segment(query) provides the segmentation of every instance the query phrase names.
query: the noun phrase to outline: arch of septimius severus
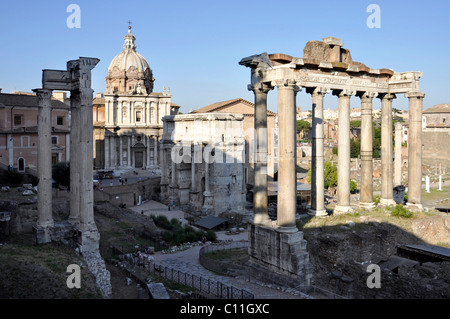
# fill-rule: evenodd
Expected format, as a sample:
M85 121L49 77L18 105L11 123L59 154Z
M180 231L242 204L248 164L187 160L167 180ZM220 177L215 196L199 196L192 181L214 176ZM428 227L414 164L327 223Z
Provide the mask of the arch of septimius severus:
M294 234L298 232L295 222L296 206L296 113L295 102L297 93L303 90L312 95L312 108L313 116L311 209L310 213L314 215L326 215L324 200L324 174L323 105L325 93L338 97L339 112L338 133L338 186L337 203L334 213L343 213L351 211L350 198L350 99L354 95L361 99L361 184L360 206L373 207L373 198L372 179L373 175L372 140L372 103L375 98L380 99L382 108L382 175L381 204L387 205L395 203L393 199L392 103L398 94L403 94L409 101L408 164L408 204L421 208L421 167L422 131L421 122L424 93L420 92L419 87L420 72L411 72L397 73L390 69L372 69L362 63L353 61L349 51L344 48L340 38L329 37L319 41L309 41L305 46L303 59L284 54L261 54L243 58L238 64L251 68L251 84L247 87L255 93L255 127L257 139L257 159L255 165L254 225L250 237L250 256L255 262L259 258L265 263L289 273L305 274L305 269L285 270L278 259L268 260L267 255L278 254L274 251L265 251L264 247L271 236L268 231L272 227L277 233ZM266 165L263 155L267 153L267 124L266 113L268 92L276 87L278 91L279 159L277 221L271 222L268 215ZM291 245L295 243L288 239ZM259 249L265 253L258 253Z

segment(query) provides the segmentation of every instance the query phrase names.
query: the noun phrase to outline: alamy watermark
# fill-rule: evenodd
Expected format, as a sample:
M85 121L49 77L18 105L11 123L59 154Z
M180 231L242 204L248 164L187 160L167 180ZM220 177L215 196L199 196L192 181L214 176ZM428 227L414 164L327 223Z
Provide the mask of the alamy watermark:
M367 272L372 274L367 278L367 279L366 283L368 288L373 289L373 288L377 288L377 289L381 288L381 270L379 265L374 264L370 264L367 268Z
M81 9L79 5L75 4L71 4L67 6L66 11L67 13L71 13L67 18L66 23L67 27L71 29L76 28L81 28Z
M366 11L367 13L371 13L368 17L366 21L366 23L367 27L371 29L376 28L381 28L381 9L379 5L375 4L371 4L367 7Z
M68 288L70 289L77 288L81 288L81 273L80 266L76 264L70 264L67 268L66 272L70 274L67 279L66 283Z

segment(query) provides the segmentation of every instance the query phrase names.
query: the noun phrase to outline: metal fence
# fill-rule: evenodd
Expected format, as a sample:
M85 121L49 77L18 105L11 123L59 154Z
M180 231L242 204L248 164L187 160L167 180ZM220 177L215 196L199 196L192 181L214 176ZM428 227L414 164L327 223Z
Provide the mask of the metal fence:
M176 282L188 286L215 297L227 299L254 299L254 295L246 290L227 285L219 281L215 281L210 279L180 271L166 266L160 265L146 258L134 256L131 254L126 254L121 257L126 261L133 265L137 265L144 268L144 270L152 274L174 282Z

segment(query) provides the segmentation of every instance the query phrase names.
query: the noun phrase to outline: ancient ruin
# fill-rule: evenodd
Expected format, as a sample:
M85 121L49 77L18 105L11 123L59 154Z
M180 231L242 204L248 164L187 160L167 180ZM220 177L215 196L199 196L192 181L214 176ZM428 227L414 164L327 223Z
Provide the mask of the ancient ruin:
M393 204L392 103L397 94L402 94L409 99L409 115L410 131L408 137L409 158L408 173L409 188L408 205L422 209L421 200L421 169L422 129L421 122L424 93L420 92L419 83L422 73L416 72L397 73L390 69L373 69L359 62L353 61L351 55L339 38L329 37L319 41L310 41L305 45L303 59L284 54L269 54L265 53L244 58L238 64L251 68L251 84L247 87L255 93L255 130L266 128L267 93L276 87L278 92L279 136L279 160L277 220L272 222L268 217L267 196L267 177L265 173L265 156L258 156L255 166L255 187L254 218L249 240L251 246L249 249L251 261L256 265L268 268L297 279L300 284L309 285L308 259L304 256L307 248L295 223L296 205L296 174L295 101L297 93L304 88L307 93L312 95L313 122L312 127L313 134L312 143L313 152L312 165L311 215L320 216L327 215L324 203L323 116L323 102L325 94L330 93L339 98L338 181L338 198L334 214L351 212L350 197L350 121L349 111L351 96L359 96L362 104L361 142L362 178L360 205L369 208L373 206L372 178L373 171L372 146L372 102L375 97L380 98L382 105L382 182L381 205ZM267 136L256 133L259 152L266 154ZM289 258L290 262L286 266L284 258ZM285 256L287 250L292 256ZM295 269L290 268L295 261Z
M33 229L33 240L35 244L42 244L60 240L69 237L77 243L78 250L84 257L91 271L95 276L99 287L105 295L109 295L111 290L109 279L109 274L99 253L99 242L100 234L94 221L93 204L93 134L92 105L93 91L91 87L91 71L100 60L96 58L81 57L77 60L67 61L67 70L43 70L42 88L33 90L39 98L38 129L39 133L38 150L38 172L39 176L38 193L38 223ZM67 223L55 223L52 216L52 169L50 157L51 153L51 127L50 114L52 90L61 90L70 91L71 127L70 147L71 151L70 188L70 216Z

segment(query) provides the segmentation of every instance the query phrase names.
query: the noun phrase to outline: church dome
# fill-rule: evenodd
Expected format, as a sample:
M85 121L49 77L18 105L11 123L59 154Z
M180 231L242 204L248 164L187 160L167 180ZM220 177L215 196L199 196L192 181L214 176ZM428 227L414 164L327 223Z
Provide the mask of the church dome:
M107 70L108 74L106 79L107 83L107 92L112 93L135 93L137 86L146 87L146 93L152 93L154 79L148 62L143 56L136 52L135 37L131 33L131 27L128 28L128 33L124 38L123 51L118 54L111 62Z

